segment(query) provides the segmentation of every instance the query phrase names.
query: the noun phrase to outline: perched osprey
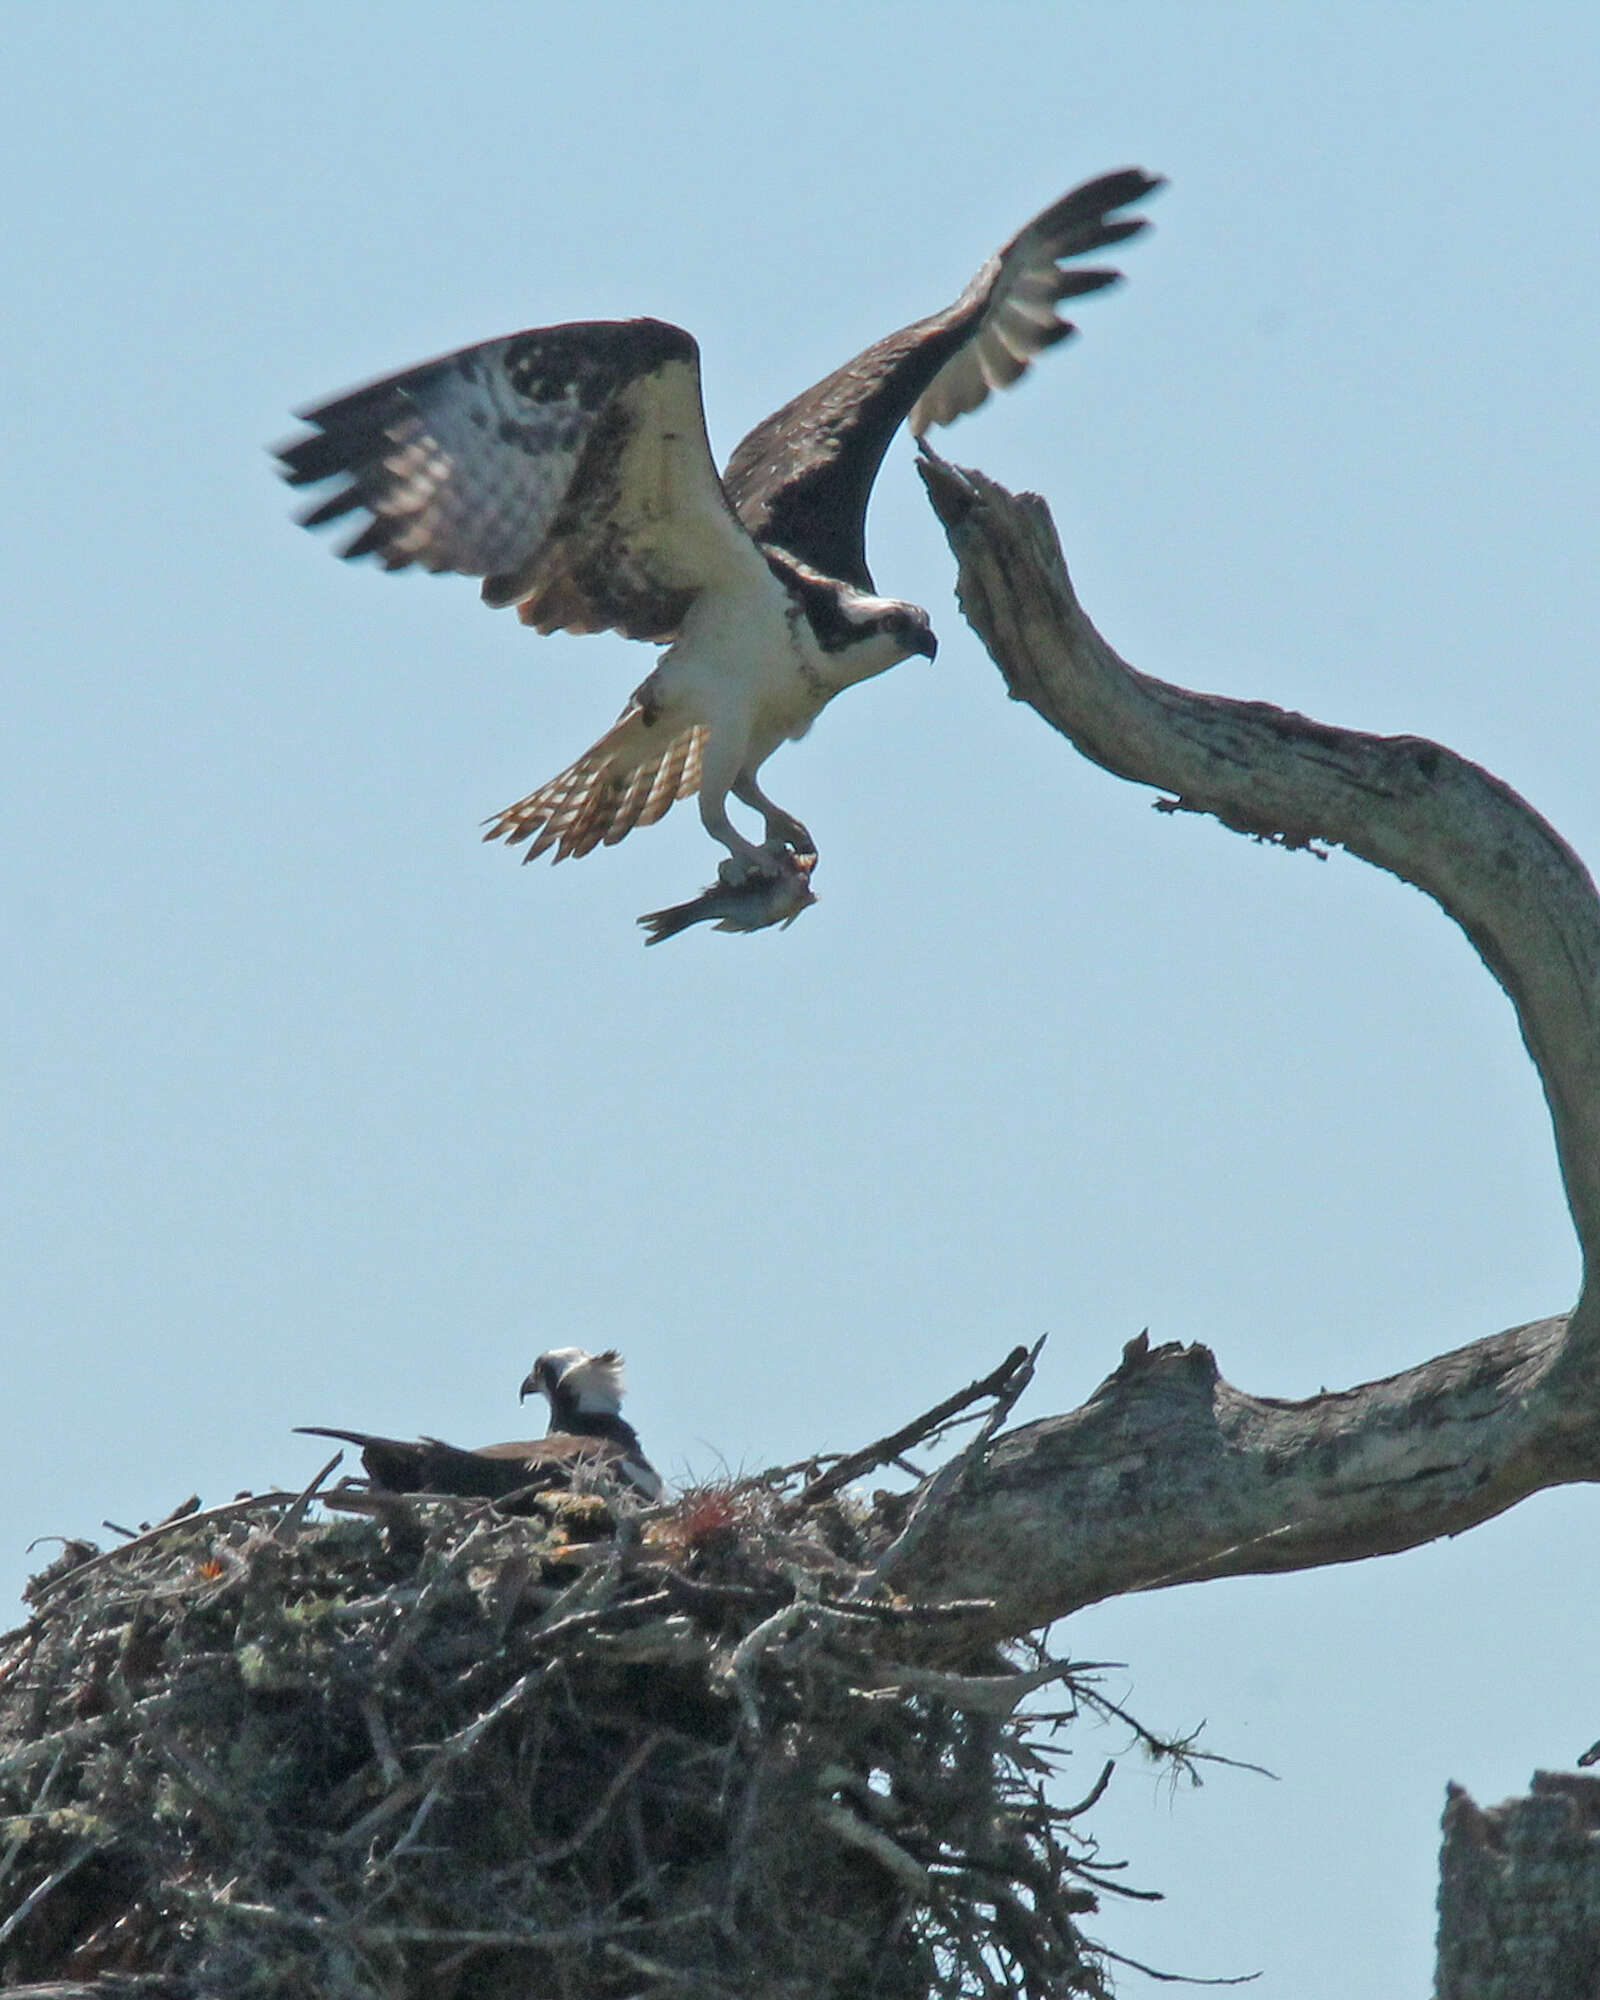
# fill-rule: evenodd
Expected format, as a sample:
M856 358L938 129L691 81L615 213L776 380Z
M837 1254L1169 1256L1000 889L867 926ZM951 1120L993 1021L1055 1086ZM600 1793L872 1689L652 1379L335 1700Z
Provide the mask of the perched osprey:
M414 1442L319 1426L301 1427L299 1432L344 1440L362 1447L363 1465L374 1490L393 1492L428 1492L496 1498L531 1488L569 1485L581 1473L601 1470L647 1500L659 1499L663 1483L643 1453L636 1431L619 1415L623 1384L622 1356L613 1348L594 1355L576 1346L542 1353L521 1385L520 1399L536 1392L546 1395L551 1411L546 1437L464 1450L428 1436Z
M1162 183L1133 168L1091 180L1046 209L988 260L953 305L878 342L755 427L718 475L705 430L696 342L685 330L650 318L540 328L465 348L302 412L313 430L279 451L290 484L341 483L299 518L314 527L354 512L368 517L340 554L481 577L483 598L543 632L612 630L668 648L610 730L565 771L493 818L485 835L565 859L617 841L695 791L705 829L729 851L719 886L752 885L751 903L720 928L760 928L808 902L812 835L760 789L758 771L781 742L802 736L835 694L916 654L933 658L937 645L923 608L876 593L865 555L865 508L885 450L904 419L915 434L958 417L1019 377L1036 354L1075 331L1055 306L1117 281L1118 271L1062 265L1126 239L1146 225L1117 214ZM762 817L760 844L731 823L729 795ZM757 879L793 877L773 899L754 893Z

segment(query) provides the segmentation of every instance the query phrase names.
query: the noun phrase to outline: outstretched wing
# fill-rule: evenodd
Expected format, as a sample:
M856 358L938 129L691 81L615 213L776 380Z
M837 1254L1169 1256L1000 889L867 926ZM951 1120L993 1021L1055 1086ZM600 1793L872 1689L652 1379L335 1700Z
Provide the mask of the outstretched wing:
M415 566L482 577L486 603L517 606L522 620L543 632L616 630L634 639L672 640L699 590L765 578L761 557L730 511L706 441L696 342L680 327L641 319L540 328L461 350L306 410L313 432L280 448L282 471L292 485L345 482L300 517L310 527L356 512L369 518L339 553L349 558L373 554L390 570Z
M871 487L893 433L908 416L916 434L976 407L992 389L1017 380L1034 355L1075 331L1054 309L1061 301L1117 283L1121 273L1103 268L1064 270L1061 263L1123 241L1147 226L1142 218L1117 218L1114 212L1150 194L1163 183L1135 168L1091 180L1053 204L987 261L953 305L880 341L758 425L738 446L723 474L726 491L750 535L776 544L815 568L870 590L873 586L865 555L864 520Z

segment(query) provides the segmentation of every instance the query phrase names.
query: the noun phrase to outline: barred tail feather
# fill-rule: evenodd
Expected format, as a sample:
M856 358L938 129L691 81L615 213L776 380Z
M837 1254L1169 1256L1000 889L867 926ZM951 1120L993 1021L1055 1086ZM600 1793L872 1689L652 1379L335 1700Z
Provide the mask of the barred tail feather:
M586 855L600 844L614 845L635 827L657 822L676 800L691 795L699 786L706 727L695 724L672 735L648 723L637 705L631 705L611 730L561 774L486 822L485 840L504 839L509 846L529 841L526 862L554 847L554 861Z

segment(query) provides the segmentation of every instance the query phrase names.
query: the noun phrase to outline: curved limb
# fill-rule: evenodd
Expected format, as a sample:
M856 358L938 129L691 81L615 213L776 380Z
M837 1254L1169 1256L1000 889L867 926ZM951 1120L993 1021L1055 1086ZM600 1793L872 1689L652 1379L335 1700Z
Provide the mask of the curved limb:
M1423 889L1460 924L1510 998L1545 1090L1572 1218L1585 1254L1585 1283L1574 1311L1495 1333L1381 1380L1297 1401L1249 1395L1224 1382L1208 1349L1137 1342L1085 1406L995 1438L980 1478L934 1521L897 1584L915 1596L995 1599L995 1630L1014 1636L1117 1592L1361 1559L1459 1533L1546 1487L1600 1476L1600 899L1581 861L1507 785L1436 743L1335 728L1264 704L1196 694L1128 667L1094 628L1074 593L1045 504L943 463L924 449L922 473L960 565L959 600L1014 693L1107 770L1166 792L1169 808L1209 812L1234 829L1287 845L1329 841Z

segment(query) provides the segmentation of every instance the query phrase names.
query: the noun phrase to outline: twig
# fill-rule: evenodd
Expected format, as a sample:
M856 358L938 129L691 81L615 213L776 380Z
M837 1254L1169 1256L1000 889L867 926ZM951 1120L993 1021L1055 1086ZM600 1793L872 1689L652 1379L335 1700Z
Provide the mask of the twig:
M480 1519L471 1526L437 1572L426 1581L408 1607L395 1634L375 1668L372 1677L374 1686L385 1686L394 1679L400 1666L415 1645L433 1609L458 1581L460 1572L480 1541L487 1537L489 1523Z
M444 1741L423 1772L396 1789L337 1838L340 1847L356 1847L420 1795L429 1811L446 1770L469 1754L486 1731L527 1697L536 1685L556 1668L554 1662L540 1661L519 1676L498 1700L466 1726ZM419 1814L404 1838L409 1840L425 1814Z
M671 1603L670 1594L664 1589L622 1604L608 1603L573 1612L552 1622L535 1624L527 1634L528 1643L542 1645L576 1630L595 1625L618 1613L636 1614L665 1607Z
M97 1744L110 1733L118 1719L115 1715L102 1713L30 1741L23 1741L0 1758L0 1781L19 1777L39 1763L57 1754Z
M550 1950L600 1943L609 1938L677 1928L714 1918L714 1909L704 1905L663 1917L616 1922L597 1921L563 1928L465 1928L394 1924L348 1924L334 1917L307 1914L259 1903L229 1900L208 1889L192 1889L175 1882L167 1885L168 1894L220 1917L238 1917L269 1928L292 1930L319 1936L338 1935L362 1946L403 1944L484 1946Z
M747 1612L758 1609L771 1610L791 1601L792 1591L785 1585L763 1588L727 1583L710 1583L694 1579L677 1570L664 1569L661 1579L668 1595L690 1609L710 1614L733 1608Z
M64 1744L58 1751L36 1794L32 1805L21 1828L0 1863L0 1885L8 1877L19 1855L31 1837L31 1828L26 1822L41 1817L44 1811L46 1799L65 1761L66 1749Z
M1066 1662L1004 1676L970 1676L897 1662L885 1662L867 1677L870 1685L881 1690L928 1695L961 1712L1007 1718L1028 1694L1059 1680L1070 1679L1077 1669Z
M81 1840L62 1864L37 1884L0 1926L0 1945L4 1944L41 1903L69 1876L97 1850L98 1842L92 1839Z
M983 1618L995 1611L995 1599L975 1599L925 1603L900 1603L840 1600L820 1595L817 1601L821 1608L853 1620L866 1620L892 1624L920 1624L967 1618Z
M642 1955L609 1940L602 1948L605 1956L616 1961L630 1971L666 1984L691 1990L698 2000L737 2000L733 1990L719 1982L710 1985L703 1970L698 1968L687 1972Z
M745 1725L753 1737L760 1732L760 1713L752 1682L753 1671L762 1654L791 1632L804 1616L809 1606L797 1599L775 1612L751 1630L734 1649L718 1676L734 1686Z
M1019 1346L989 1375L946 1398L925 1413L885 1437L838 1459L828 1470L816 1476L784 1510L785 1518L793 1518L879 1465L894 1460L968 1405L985 1397L1004 1395L1017 1371L1026 1366L1031 1374L1031 1363L1037 1353Z
M1086 1705L1102 1714L1111 1716L1125 1725L1151 1756L1174 1760L1182 1764L1205 1762L1252 1773L1276 1781L1278 1775L1266 1767L1195 1747L1198 1730L1188 1739L1164 1739L1148 1729L1118 1703L1090 1686L1079 1690Z
M1073 1807L1055 1809L1057 1816L1064 1821L1079 1817L1095 1805L1106 1791L1115 1770L1115 1759L1108 1759L1095 1783L1081 1801Z
M160 1524L119 1547L94 1555L38 1590L33 1602L40 1607L68 1584L77 1584L91 1573L115 1564L136 1550L150 1545L179 1530L203 1528L247 1515L259 1509L290 1504L299 1496L285 1491L276 1491L265 1495L250 1496L201 1511L186 1514Z
M992 1439L1029 1384L1044 1343L1043 1336L1029 1350L1019 1350L1005 1363L1006 1379L983 1426L963 1451L941 1468L918 1497L900 1533L859 1581L850 1595L868 1598L901 1565L924 1537L936 1517L948 1507L975 1468L981 1464Z
M756 1850L753 1836L763 1804L771 1758L759 1751L752 1761L739 1809L738 1822L728 1846L729 1862L719 1911L716 1920L721 1934L730 1939L737 1937L739 1905ZM721 1799L725 1810L735 1768L734 1746L729 1744L721 1789Z
M595 1659L612 1665L644 1663L681 1665L704 1661L711 1650L709 1638L688 1615L678 1614L641 1625L597 1633L591 1645Z
M661 1732L654 1732L634 1749L604 1791L590 1814L569 1838L528 1858L528 1865L535 1868L547 1868L576 1852L589 1840L605 1821L620 1795L665 1739Z
M176 2000L182 1988L168 1975L120 1973L103 1976L87 1982L55 1980L4 1987L6 2000L137 2000L137 1996L150 1996L150 2000Z
M319 1487L341 1463L344 1454L341 1450L333 1456L301 1491L275 1526L273 1532L274 1539L285 1545L293 1539Z
M404 1772L375 1694L369 1691L362 1698L360 1708L381 1774L391 1788L403 1781Z
M355 1847L371 1837L385 1823L420 1797L423 1803L398 1845L411 1841L436 1802L444 1777L452 1765L469 1755L486 1732L525 1699L560 1663L541 1659L520 1675L490 1707L440 1745L421 1774L402 1784L337 1837L339 1847ZM528 1643L543 1647L575 1630L594 1625L620 1608L631 1613L668 1604L667 1592L662 1591L620 1607L609 1603L580 1610L552 1619L549 1613L527 1634ZM604 1577L587 1573L557 1600L552 1612L571 1599L595 1596Z
M1098 1942L1093 1948L1096 1955L1137 1971L1156 1982L1212 1987L1233 1986L1252 1983L1263 1975L1259 1972L1237 1976L1207 1978L1161 1971L1133 1958L1117 1952Z
M845 1805L835 1801L817 1801L813 1809L817 1818L835 1837L869 1855L918 1902L926 1901L929 1891L928 1869L882 1830L861 1819Z

